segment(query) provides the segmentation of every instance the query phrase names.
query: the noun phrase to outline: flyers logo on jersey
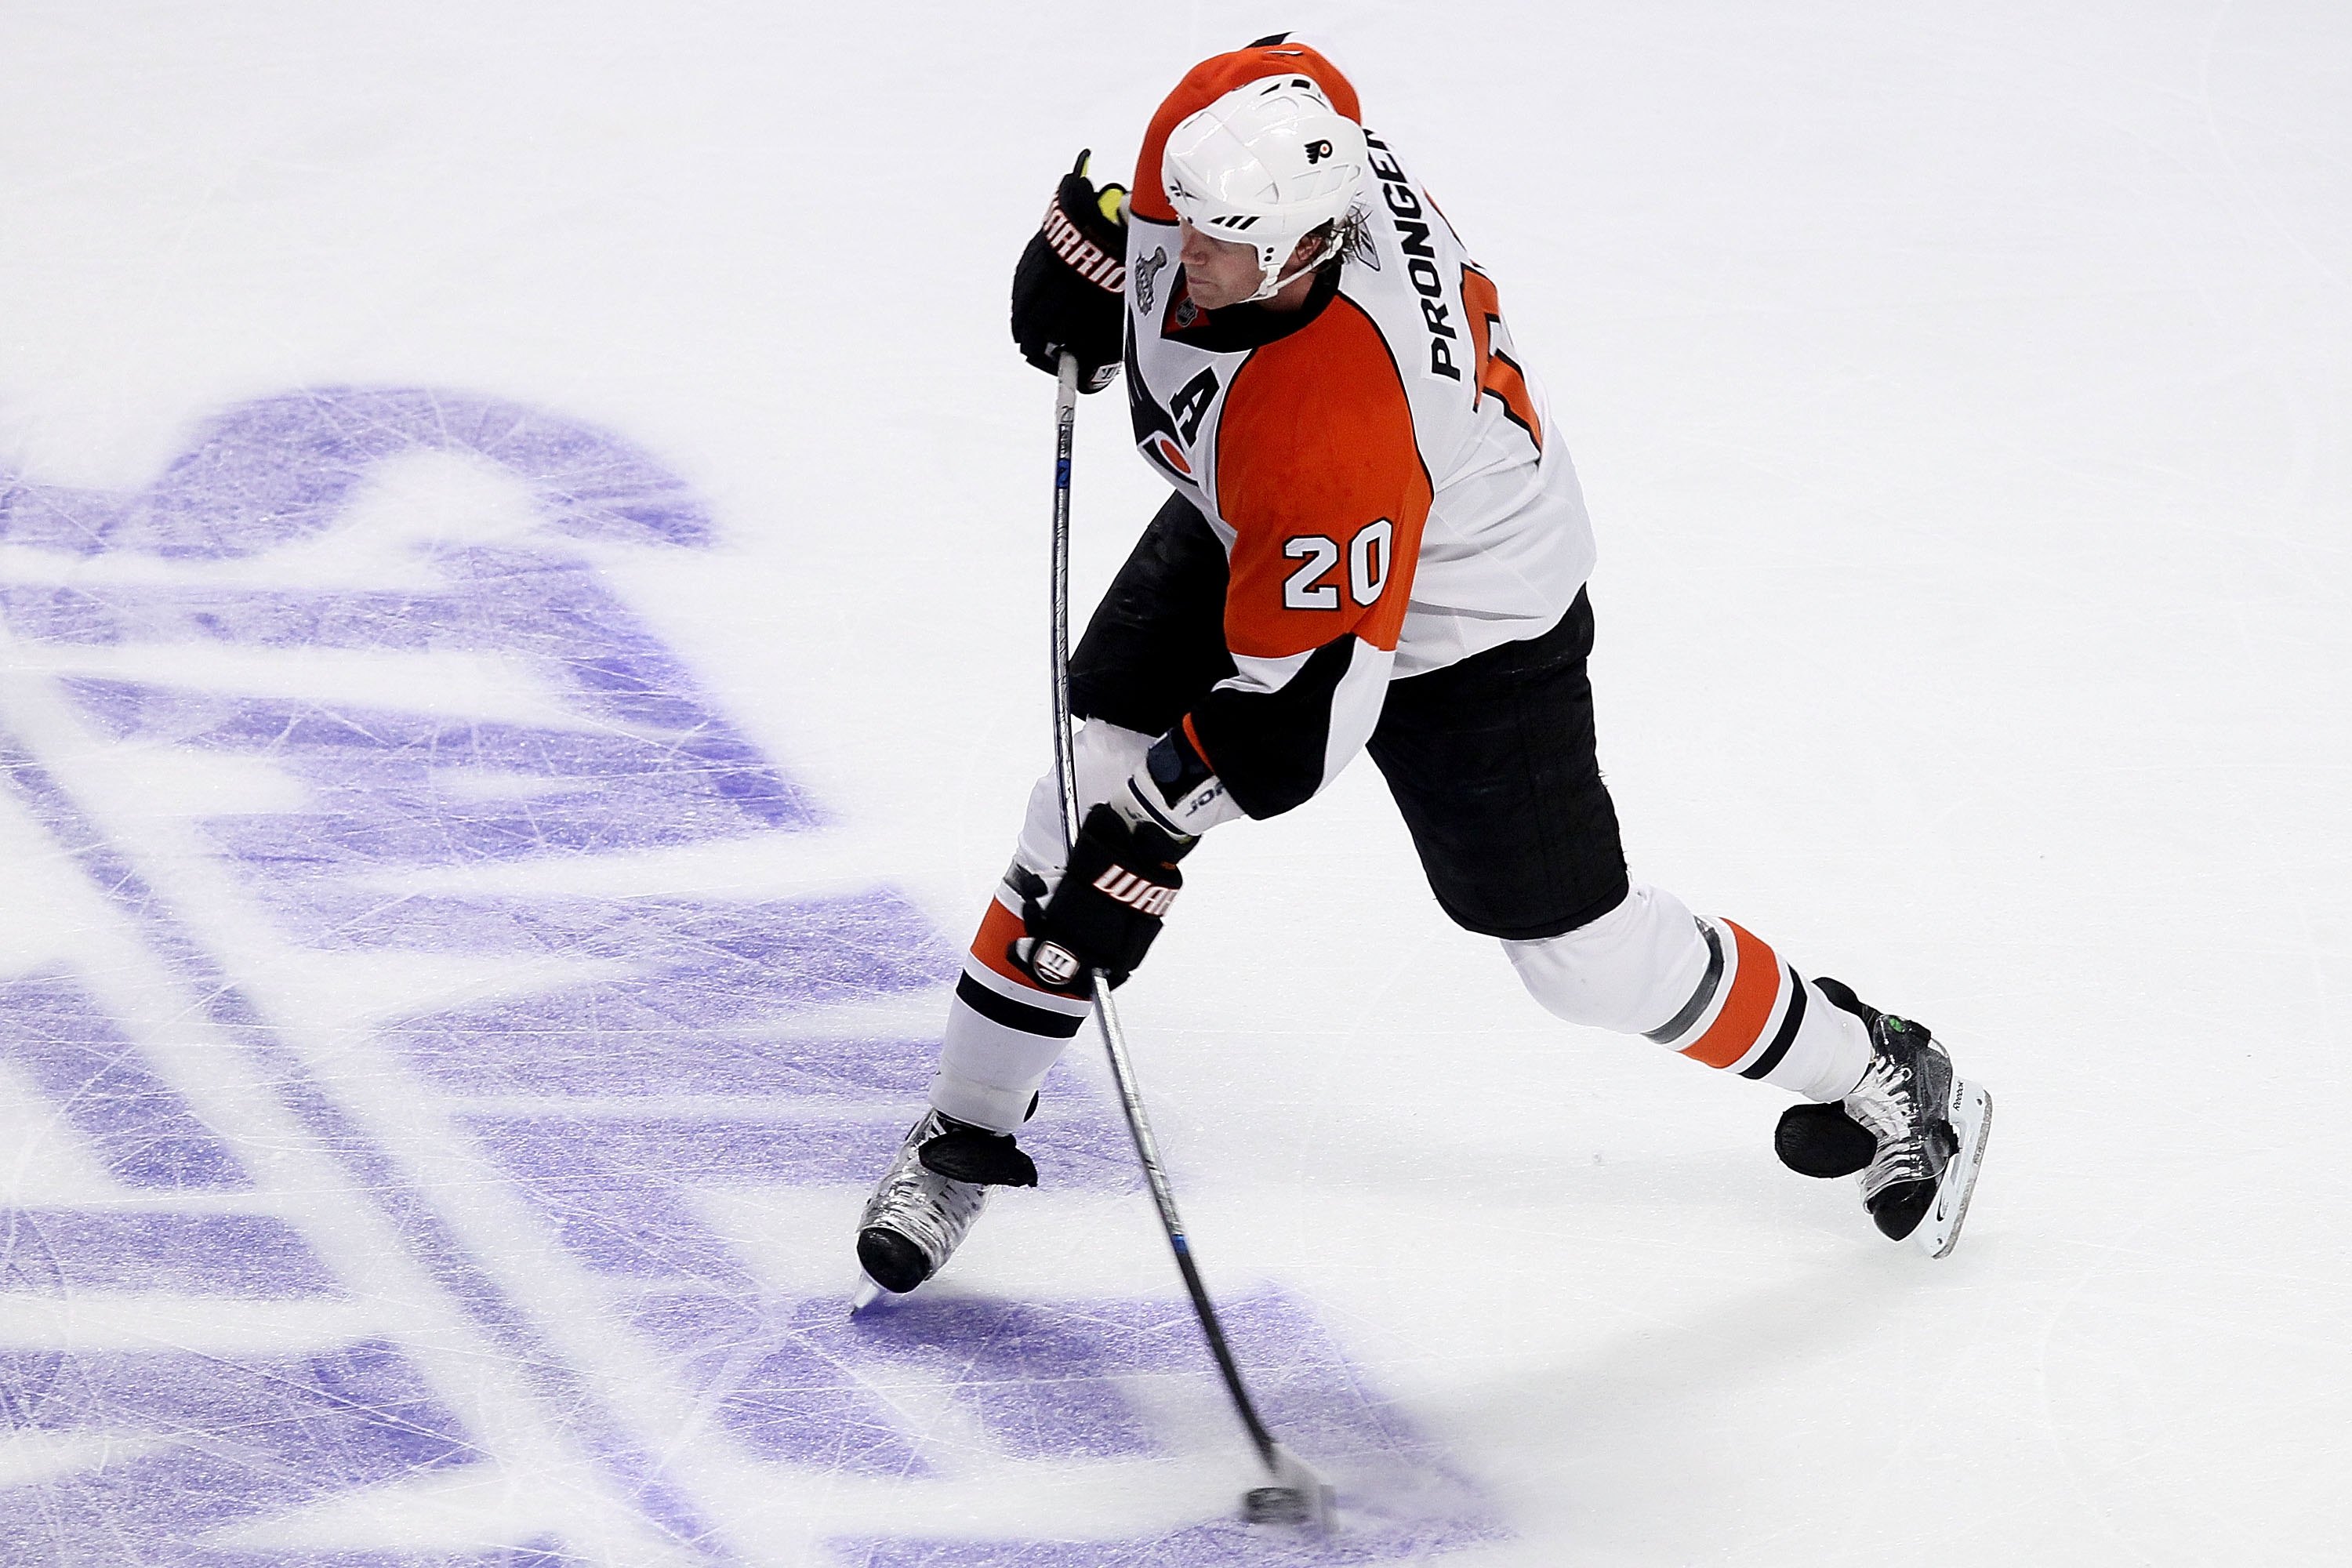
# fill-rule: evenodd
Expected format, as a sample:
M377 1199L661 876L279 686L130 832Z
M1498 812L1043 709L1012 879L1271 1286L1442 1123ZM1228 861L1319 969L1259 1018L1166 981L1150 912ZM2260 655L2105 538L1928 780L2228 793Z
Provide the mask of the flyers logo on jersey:
M1135 366L1136 341L1130 333L1127 348L1130 412L1139 450L1175 480L1190 481L1194 472L1185 452L1198 437L1202 422L1221 384L1213 368L1205 368L1177 392L1171 408L1162 408L1151 395ZM1175 315L1192 307L1188 297L1176 302Z
M1114 900L1154 918L1164 917L1179 889L1174 887L1154 882L1114 864L1094 880L1092 886Z

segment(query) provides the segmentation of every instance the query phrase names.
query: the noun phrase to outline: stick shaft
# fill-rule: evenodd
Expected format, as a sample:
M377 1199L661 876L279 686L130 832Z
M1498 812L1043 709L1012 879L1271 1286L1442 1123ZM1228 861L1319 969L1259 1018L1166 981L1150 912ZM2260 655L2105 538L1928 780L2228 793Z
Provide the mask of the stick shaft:
M1255 1407L1194 1260L1157 1146L1108 980L1098 970L1092 974L1094 1008L1114 1082L1146 1180L1202 1331L1235 1410L1268 1469L1277 1468L1275 1441ZM1068 667L1069 648L1068 571L1072 453L1077 391L1076 358L1066 354L1060 358L1056 413L1056 458L1051 580L1052 672L1055 768L1066 850L1076 840L1078 813Z
M1096 971L1096 1016L1129 1131L1171 1247L1204 1337L1238 1415L1268 1469L1276 1467L1274 1439L1259 1414L1228 1344L1221 1321L1198 1270L1157 1149L1118 1014L1103 974Z
M1078 824L1074 754L1074 730L1068 674L1069 643L1069 559L1072 462L1077 394L1076 358L1066 353L1060 357L1057 381L1055 480L1054 502L1051 582L1051 658L1055 767L1066 851L1075 843Z

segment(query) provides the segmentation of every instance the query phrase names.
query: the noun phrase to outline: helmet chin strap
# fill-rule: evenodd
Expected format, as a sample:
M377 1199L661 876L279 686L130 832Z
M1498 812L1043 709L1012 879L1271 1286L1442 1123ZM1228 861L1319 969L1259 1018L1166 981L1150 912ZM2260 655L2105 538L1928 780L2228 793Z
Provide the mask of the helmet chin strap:
M1320 250L1306 263L1287 274L1279 273L1280 265L1297 247L1298 240L1295 237L1286 243L1278 245L1260 245L1258 248L1261 269L1261 284L1257 290L1241 303L1259 302L1271 298L1290 283L1312 271L1328 258L1328 250Z

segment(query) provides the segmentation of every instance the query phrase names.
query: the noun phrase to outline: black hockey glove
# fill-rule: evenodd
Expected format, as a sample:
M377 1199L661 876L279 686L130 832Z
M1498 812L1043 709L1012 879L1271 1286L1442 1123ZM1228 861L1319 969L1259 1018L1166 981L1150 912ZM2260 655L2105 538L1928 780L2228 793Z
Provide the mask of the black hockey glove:
M1126 226L1119 209L1126 188L1109 184L1097 191L1084 174L1090 153L1083 151L1071 173L1063 178L1037 234L1030 239L1015 268L1011 302L1012 334L1027 362L1051 374L1057 374L1059 354L1066 351L1077 358L1080 391L1089 393L1105 389L1118 373L1123 353Z
M1133 826L1111 805L1097 805L1086 817L1061 882L1041 910L1033 908L1025 920L1030 937L1014 944L1010 957L1044 987L1075 995L1089 994L1088 970L1104 970L1113 986L1123 984L1146 955L1183 879L1175 864L1192 847L1192 840L1179 840L1150 825Z

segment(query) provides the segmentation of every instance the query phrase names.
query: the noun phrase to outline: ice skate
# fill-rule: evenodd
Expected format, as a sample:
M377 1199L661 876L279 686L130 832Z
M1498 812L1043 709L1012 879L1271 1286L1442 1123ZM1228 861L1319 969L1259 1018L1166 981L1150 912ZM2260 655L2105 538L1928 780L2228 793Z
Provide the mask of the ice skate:
M985 1205L992 1185L1035 1185L1035 1167L1010 1137L957 1121L932 1110L912 1128L864 1208L856 1247L863 1276L851 1307L853 1314L883 1292L910 1292L938 1271L961 1243Z
M1815 982L1823 996L1863 1020L1869 1031L1874 1053L1860 1084L1837 1105L1799 1105L1783 1113L1775 1144L1784 1163L1803 1173L1828 1178L1861 1172L1864 1201L1880 1232L1894 1240L1916 1239L1933 1258L1948 1254L1958 1238L1982 1158L1990 1120L1990 1097L1979 1087L1958 1078L1948 1055L1926 1028L1864 1005L1844 984L1824 977Z

